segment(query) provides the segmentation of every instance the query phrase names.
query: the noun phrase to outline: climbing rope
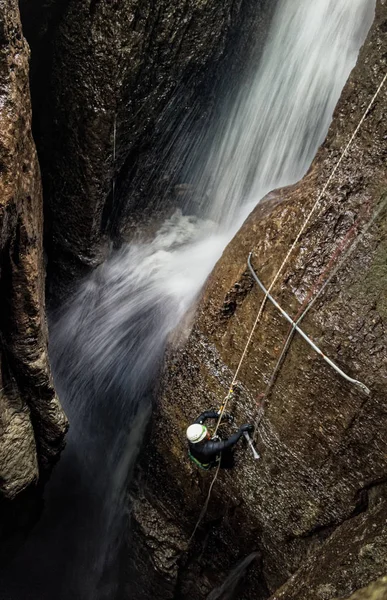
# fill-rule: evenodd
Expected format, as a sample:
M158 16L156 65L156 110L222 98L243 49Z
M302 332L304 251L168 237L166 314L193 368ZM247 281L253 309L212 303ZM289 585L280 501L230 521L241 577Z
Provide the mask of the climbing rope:
M353 142L362 125L384 85L387 78L387 72L362 116L359 123L336 164L333 169L327 181L303 223L303 224L285 257L269 287L266 292L259 309L255 320L246 343L236 370L230 386L229 391L219 411L219 415L214 434L216 434L229 400L232 394L240 370L245 358L257 326L260 321L269 295L298 243L308 224L317 209L329 186L332 180Z
M337 365L320 350L320 349L289 315L278 303L271 294L267 294L268 297L273 304L291 325L292 329L296 330L307 343L311 346L313 350L321 356L326 363L330 365L340 376L360 389L367 395L369 395L370 391L365 384L358 380L351 377L347 374ZM248 257L248 266L254 279L263 292L266 294L266 289L258 277L251 263L251 259L252 253L250 253Z
M194 529L188 541L188 545L189 545L194 537L197 530L199 526L207 511L208 506L211 496L212 490L218 476L219 470L220 470L221 460L221 456L219 462L218 460L218 465L216 469L215 474L210 485L205 503L200 514Z
M369 229L375 220L387 205L387 196L374 212L370 220L368 220L362 230L349 245L348 242L363 218L359 217L338 246L332 256L328 264L320 276L317 282L312 288L308 294L294 320L296 325L299 325L324 291L330 282L350 256ZM255 423L254 442L257 438L257 430L264 411L264 407L268 397L275 382L279 371L294 336L296 330L295 326L291 326L286 338L280 355L274 368L266 388L259 398L260 403L259 410ZM346 248L346 252L341 257L335 266L337 259ZM315 295L313 295L320 284L322 284ZM324 277L328 274L328 278L324 281Z
M336 249L324 270L320 275L316 283L312 286L298 312L294 319L296 326L300 323L327 285L337 271L340 265L337 266L323 286L314 298L312 297L317 289L324 280L326 275L331 269L340 253L345 247L348 241L353 234L360 220L360 216L355 222L347 233L345 237ZM255 424L255 428L254 439L256 439L256 430L263 415L264 406L268 396L275 382L276 378L291 342L295 333L295 327L291 325L286 339L284 343L283 348L264 392L259 397L259 410Z
M232 395L240 370L248 350L257 326L263 313L266 303L268 297L288 261L292 253L325 194L334 176L352 144L368 114L373 106L387 79L387 72L383 78L378 88L366 109L360 121L330 175L327 181L307 216L302 226L270 285L259 308L257 315L249 335L235 372L227 395L225 398L219 411L219 416L214 433L214 437L217 432L229 400ZM197 522L188 543L191 542L198 528L206 513L211 496L213 487L217 479L220 467L220 461L210 485L206 500ZM284 349L274 370L279 369L286 352L289 344L294 333L294 327L293 327L285 343ZM296 322L300 322L323 291L330 280L333 276L333 274L322 287L317 295ZM273 380L273 384L276 375L272 376L268 385ZM381 208L377 214L383 209Z

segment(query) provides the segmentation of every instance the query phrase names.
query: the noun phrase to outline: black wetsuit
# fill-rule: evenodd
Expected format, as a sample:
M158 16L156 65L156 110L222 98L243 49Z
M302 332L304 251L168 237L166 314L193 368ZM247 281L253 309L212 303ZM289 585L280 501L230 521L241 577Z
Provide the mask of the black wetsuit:
M243 429L238 429L240 430L225 440L216 441L207 438L200 442L196 443L189 442L189 452L192 459L204 468L209 468L218 462L218 461L225 450L229 451L236 444L243 434ZM213 411L205 411L193 422L196 424L203 424L208 419L218 419L219 416L217 412ZM233 465L231 464L227 464L227 468Z

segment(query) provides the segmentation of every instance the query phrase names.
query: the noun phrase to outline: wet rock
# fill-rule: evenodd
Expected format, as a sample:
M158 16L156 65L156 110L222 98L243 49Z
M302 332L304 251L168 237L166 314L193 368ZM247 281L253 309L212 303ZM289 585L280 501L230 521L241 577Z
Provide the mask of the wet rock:
M132 519L133 527L130 534L131 538L130 546L135 539L136 559L136 575L141 572L141 578L133 580L130 572L126 578L125 597L131 597L135 595L138 600L145 600L149 598L148 589L149 573L153 574L154 585L153 589L156 596L164 599L173 598L178 584L179 562L182 554L186 549L187 545L179 527L174 524L174 516L163 515L144 498L134 501L133 506Z
M387 577L383 577L378 580L367 587L360 590L354 593L348 600L385 600L387 597Z
M253 251L253 264L264 284L269 285L317 196L386 72L387 49L383 26L387 18L387 5L379 0L375 22L339 102L329 134L306 177L298 185L278 191L256 209L223 254L206 285L191 333L185 343L167 357L150 444L138 469L138 487L159 512L172 505L176 513L175 523L190 544L180 561L179 598L204 598L207 582L216 580L227 562L232 564L255 549L262 553L262 565L252 568L242 596L247 599L327 599L347 596L387 572L385 506L387 474L387 456L385 450L387 364L385 360L387 269L387 187L385 173L387 122L385 118L386 89L381 93L272 292L289 314L298 315L312 290L317 291L328 277L330 281L302 323L303 329L344 372L366 384L372 390L369 396L344 380L299 338L295 337L257 424L257 447L262 459L256 462L242 443L237 449L235 470L219 473L206 514L191 542L190 538L203 506L214 473L199 472L186 458L185 426L204 409L219 405L228 389L263 298L256 286L246 284L250 276L246 266L248 252ZM242 392L229 406L239 423L258 420L260 396L266 389L290 328L272 305L268 304L239 374ZM238 298L239 288L247 292Z
M1 289L0 324L0 500L1 507L0 537L11 528L17 529L18 521L24 525L28 522L29 506L33 507L32 494L29 488L45 477L61 451L67 424L52 384L47 352L47 330L44 306L44 271L42 242L43 230L42 195L40 173L31 130L31 110L29 88L29 48L22 34L17 0L1 0L0 5L0 210L0 285ZM11 503L22 492L28 502Z
M301 600L305 599L328 600L335 597L344 597L363 586L365 582L369 582L387 571L386 489L384 485L379 489L373 490L367 510L361 514L349 519L337 528L322 546L306 561L292 578L277 592L272 596L270 600Z
M253 24L265 17L262 10L271 11L268 1L190 0L184 4L171 0L162 0L152 4L131 0L69 0L32 3L21 0L23 25L32 47L33 67L32 82L35 132L43 175L46 209L46 242L49 259L49 279L62 289L102 260L110 235L119 238L128 228L176 202L174 188L186 157L187 147L195 143L195 123L208 118L211 108L211 92L218 77L222 57L233 44L236 31L242 31L240 44L246 46Z

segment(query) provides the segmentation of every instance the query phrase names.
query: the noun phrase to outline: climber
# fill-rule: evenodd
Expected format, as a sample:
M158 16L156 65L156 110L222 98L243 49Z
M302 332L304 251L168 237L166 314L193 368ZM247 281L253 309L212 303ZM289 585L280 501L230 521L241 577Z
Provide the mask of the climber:
M205 411L188 427L186 433L189 444L189 457L201 468L207 470L215 466L221 461L221 468L231 468L233 465L233 458L231 450L242 436L244 432L250 433L254 430L254 426L249 424L242 425L237 432L225 440L215 439L211 439L206 426L203 423L208 419L219 419L219 413L215 411ZM222 416L230 422L233 422L233 417L227 413Z

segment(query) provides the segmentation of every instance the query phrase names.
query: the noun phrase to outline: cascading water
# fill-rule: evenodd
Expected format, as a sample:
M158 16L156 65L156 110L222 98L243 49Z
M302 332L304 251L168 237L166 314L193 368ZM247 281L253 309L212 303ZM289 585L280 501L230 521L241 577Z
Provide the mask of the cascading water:
M201 211L211 219L228 227L232 226L242 204L253 202L251 208L266 194L276 188L294 183L304 175L326 134L337 102L344 84L356 60L360 45L371 25L375 2L364 0L297 0L293 1L281 0L276 11L267 42L257 72L250 76L240 90L232 111L218 128L207 167L199 183L205 197L211 189L210 201Z
M50 352L56 385L71 424L67 447L47 489L45 514L1 589L7 590L9 600L21 600L26 597L23 590L29 589L28 600L113 599L116 593L116 558L121 539L126 509L125 488L150 412L150 398L167 339L195 298L226 244L238 229L250 209L270 190L296 181L304 174L327 131L335 105L372 20L375 0L280 0L267 43L256 74L249 73L230 114L222 116L216 129L209 159L203 173L192 182L200 197L209 199L201 208L201 218L184 216L179 211L163 225L152 241L136 241L116 252L85 281L72 301L51 319ZM26 573L23 584L15 580L15 573Z

